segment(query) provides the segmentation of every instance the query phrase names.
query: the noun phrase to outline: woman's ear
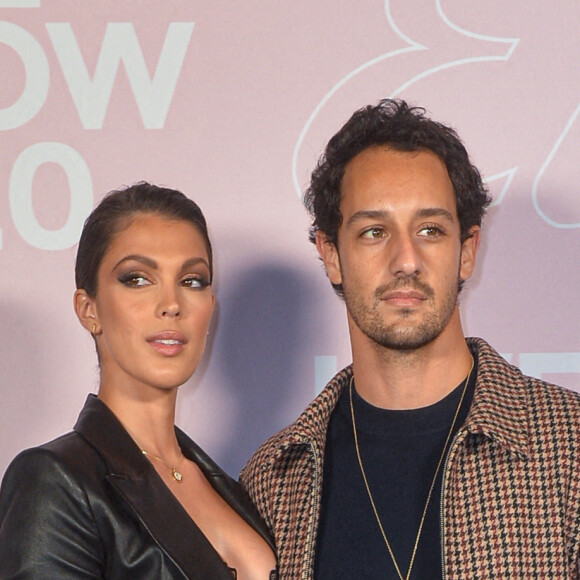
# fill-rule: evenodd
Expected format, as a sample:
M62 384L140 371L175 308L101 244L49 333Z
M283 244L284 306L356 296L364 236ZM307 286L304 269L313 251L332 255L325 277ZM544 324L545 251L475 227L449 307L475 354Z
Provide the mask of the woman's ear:
M94 298L90 297L84 289L77 289L74 294L73 300L74 310L82 326L90 332L94 336L100 332L100 327L97 313L96 304Z

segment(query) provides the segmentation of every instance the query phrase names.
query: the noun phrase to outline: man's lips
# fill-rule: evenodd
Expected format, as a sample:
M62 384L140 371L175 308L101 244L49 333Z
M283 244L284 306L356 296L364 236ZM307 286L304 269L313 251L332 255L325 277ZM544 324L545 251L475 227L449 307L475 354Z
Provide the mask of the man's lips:
M425 282L414 277L404 278L393 280L389 283L376 287L375 294L376 299L381 301L398 300L420 301L431 300L434 298L434 292L430 285Z
M188 341L184 335L176 331L162 331L149 336L146 339L153 349L162 354L168 356L175 356L181 352Z
M385 293L382 297L383 300L400 299L406 299L425 300L426 296L422 292L414 290L396 290Z
M381 301L387 302L387 303L397 307L410 307L417 306L428 298L425 294L416 290L405 290L400 289L386 292L381 295Z

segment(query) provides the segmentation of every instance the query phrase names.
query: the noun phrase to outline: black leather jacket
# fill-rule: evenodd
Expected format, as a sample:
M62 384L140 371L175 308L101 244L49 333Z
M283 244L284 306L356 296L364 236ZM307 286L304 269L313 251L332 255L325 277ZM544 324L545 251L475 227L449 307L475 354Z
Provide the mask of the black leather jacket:
M47 444L24 451L15 458L5 474L0 492L0 579L129 579L178 579L189 578L231 580L232 574L218 554L172 494L111 411L94 395L90 394L73 431ZM260 533L273 549L273 544L265 525L238 484L215 464L190 438L176 428L177 437L185 457L197 463L213 486L235 511Z

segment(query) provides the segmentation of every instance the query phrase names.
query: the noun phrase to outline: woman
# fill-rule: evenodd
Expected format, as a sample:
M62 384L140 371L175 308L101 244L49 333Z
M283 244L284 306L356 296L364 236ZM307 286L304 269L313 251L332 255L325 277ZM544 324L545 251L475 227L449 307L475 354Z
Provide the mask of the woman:
M273 545L265 526L235 481L223 472L191 439L174 426L177 389L192 376L203 352L214 303L212 289L212 251L205 220L197 205L180 192L143 183L107 195L85 222L77 254L74 307L81 324L93 335L100 366L99 396L90 395L72 432L46 444L20 453L7 470L0 493L0 578L140 578L186 578L255 580L275 578Z

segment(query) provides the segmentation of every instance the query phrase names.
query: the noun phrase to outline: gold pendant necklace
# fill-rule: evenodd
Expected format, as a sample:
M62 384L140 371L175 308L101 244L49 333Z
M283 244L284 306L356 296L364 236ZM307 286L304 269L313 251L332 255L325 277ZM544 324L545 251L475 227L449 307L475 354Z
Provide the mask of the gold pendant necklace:
M178 470L180 466L183 459L183 453L180 454L179 460L176 466L172 466L160 457L152 454L144 450L141 450L142 454L153 459L160 461L170 469L173 479L179 483L181 483L183 479L182 473Z
M418 545L423 527L427 511L438 474L442 464L458 416L461 408L474 364L473 361L471 368L467 376L457 408L454 415L453 420L445 441L429 490L427 498L422 514L406 576L403 576L385 532L376 507L365 472L359 448L354 409L353 400L353 387L354 374L351 378L349 385L350 408L356 454L363 479L374 515L387 548L400 580L409 580L414 563Z

